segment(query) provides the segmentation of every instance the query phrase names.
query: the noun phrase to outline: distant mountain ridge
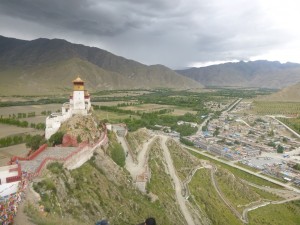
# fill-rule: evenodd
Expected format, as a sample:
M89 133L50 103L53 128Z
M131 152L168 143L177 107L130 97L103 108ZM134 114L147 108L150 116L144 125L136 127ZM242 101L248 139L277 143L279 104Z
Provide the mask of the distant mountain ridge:
M198 68L191 68L183 70L176 70L176 72L181 74L194 80L201 83L206 86L220 86L243 87L252 87L275 88L281 88L300 82L300 64L292 63L286 63L282 64L276 61L274 62L263 60L256 61L252 61L246 62L241 61L236 63L228 63Z
M181 89L190 88L199 88L203 87L200 83L181 75L162 65L154 65L148 66L132 60L117 56L107 51L98 48L75 44L59 39L48 39L42 38L30 41L26 41L17 39L0 36L0 86L2 95L11 94L42 94L53 93L53 91L60 92L70 87L70 82L79 74L86 82L87 88L92 91L104 89L125 89L129 88L133 89L142 88L160 88L160 87Z

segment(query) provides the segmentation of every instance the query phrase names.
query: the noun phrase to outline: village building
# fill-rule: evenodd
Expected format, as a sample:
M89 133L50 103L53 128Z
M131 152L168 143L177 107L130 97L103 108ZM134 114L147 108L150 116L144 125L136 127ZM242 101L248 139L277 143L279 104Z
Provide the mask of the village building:
M71 95L70 94L69 102L64 103L61 110L61 113L53 113L46 118L45 138L48 139L55 133L58 131L62 123L73 116L74 115L79 114L84 115L88 115L89 112L91 107L90 96L90 95L86 89L85 91L84 82L80 77L77 77L73 82L73 91Z
M16 165L12 165L0 167L0 199L6 196L8 196L17 192L19 183L21 179L21 168L19 164L14 164Z

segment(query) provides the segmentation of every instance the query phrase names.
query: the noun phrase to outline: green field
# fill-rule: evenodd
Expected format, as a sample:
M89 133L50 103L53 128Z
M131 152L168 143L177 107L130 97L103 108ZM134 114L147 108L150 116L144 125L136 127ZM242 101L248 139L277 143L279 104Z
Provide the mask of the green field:
M252 110L255 114L262 115L279 115L277 114L284 115L298 115L300 111L300 103L296 102L280 102L260 101L254 101L252 106Z
M225 204L219 197L212 184L210 176L210 170L204 169L197 171L189 185L190 191L192 195L190 199L194 205L198 205L210 220L212 224L220 224L241 225L242 223L238 218L234 216L230 210Z
M299 134L300 134L300 117L296 117L298 118L278 118L279 120L288 126Z
M287 202L289 203L275 205L271 204L267 206L254 210L249 212L249 217L250 225L265 225L263 224L270 225L299 225L300 223L300 201L298 200L299 201Z

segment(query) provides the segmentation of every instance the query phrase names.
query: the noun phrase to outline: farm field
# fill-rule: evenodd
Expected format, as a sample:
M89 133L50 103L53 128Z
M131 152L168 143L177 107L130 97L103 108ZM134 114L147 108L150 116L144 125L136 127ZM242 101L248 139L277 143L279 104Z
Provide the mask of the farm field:
M292 102L272 102L258 101L254 101L253 103L252 110L255 114L262 115L279 115L277 114L286 115L292 115L296 116L299 114L300 110L300 103Z
M190 113L195 114L198 112L182 107L182 108L171 105L152 104L143 104L139 105L135 105L131 106L119 107L125 110L139 111L148 112L153 112L165 109L169 109L174 110L169 114L176 115L183 115L186 113Z
M109 93L103 94L96 93L92 95L94 96L109 97L122 97L137 96L145 94L148 94L152 92L148 91L137 91L131 90L133 91L127 90L129 91L117 91Z
M300 119L299 117L297 118L278 118L280 121L284 123L298 133L300 133Z
M4 96L6 97L2 96L0 98L0 102L7 102L16 101L23 102L21 101L26 101L29 100L25 97L16 97Z
M99 110L97 110L93 112L94 116L95 114L99 120L103 120L106 119L111 123L119 123L120 120L127 119L131 117L127 114L114 112ZM131 118L138 118L140 117L136 116L132 115Z
M289 224L290 225L296 225L300 224L300 202L299 200L297 201L290 202L283 204L273 205L273 204L263 207L258 210L254 210L249 212L250 225L270 224L275 225Z
M26 148L25 144L20 144L12 146L1 148L0 149L0 166L6 166L11 157L12 156L16 155L17 156L21 156L23 157L27 155L28 151Z
M7 116L14 114L16 115L19 113L25 113L34 112L37 114L35 115L40 115L42 111L50 111L54 112L61 109L62 104L47 104L43 105L33 105L19 106L1 107L0 110L0 115Z
M36 117L32 117L22 118L20 120L24 121L23 120L28 122L29 123L45 123L46 119L47 116L34 116Z
M174 106L167 105L153 104L140 104L142 105L137 105L121 107L122 109L127 110L138 111L151 112L160 110L165 109L173 109L176 107Z
M11 125L1 124L0 125L0 138L1 138L13 135L20 134L32 134L41 133L41 131L37 131L36 129L32 128L24 128Z
M123 101L112 101L110 102L92 102L92 105L103 106L117 106L118 104L127 103Z
M174 110L175 111L171 112L171 114L176 116L183 115L187 113L190 113L195 115L197 112L189 109L179 108L174 108Z

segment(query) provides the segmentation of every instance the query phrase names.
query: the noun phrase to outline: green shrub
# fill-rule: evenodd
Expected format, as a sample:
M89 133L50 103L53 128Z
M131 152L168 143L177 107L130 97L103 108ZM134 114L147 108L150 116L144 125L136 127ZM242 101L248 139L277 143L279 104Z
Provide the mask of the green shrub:
M55 174L59 174L63 172L63 166L62 164L58 162L56 162L49 164L47 167L47 169L51 171L51 172Z
M33 135L35 136L28 137L28 139L26 141L26 147L28 147L32 149L33 150L37 150L42 144L46 143L46 141L44 137L40 135Z
M111 152L111 156L115 163L120 166L123 167L125 166L125 155L121 145L118 143L114 143L114 145L112 147Z
M49 141L50 145L54 146L57 145L62 144L62 142L64 134L64 133L60 131L58 132L57 132L50 137Z

